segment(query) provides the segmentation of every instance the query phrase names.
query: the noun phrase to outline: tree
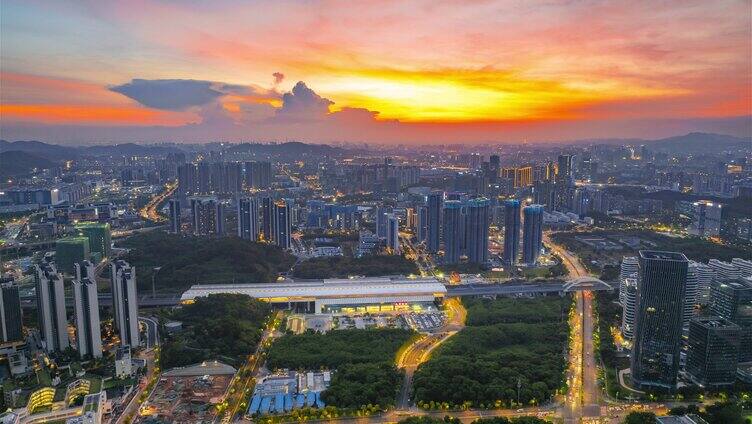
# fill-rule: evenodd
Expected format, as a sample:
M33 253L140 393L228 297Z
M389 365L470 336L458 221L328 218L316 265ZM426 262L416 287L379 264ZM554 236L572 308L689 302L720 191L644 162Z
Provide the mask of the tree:
M137 269L137 282L139 290L150 289L155 267L160 267L155 279L158 290L170 291L183 290L194 284L233 283L267 283L275 281L280 272L287 272L295 261L295 257L275 246L243 240L235 237L209 238L168 234L159 230L131 236L118 245L130 249L124 259Z
M255 351L262 335L262 328L268 317L271 309L268 303L251 298L247 295L233 294L214 294L209 296L197 298L195 303L184 306L174 314L173 318L183 322L185 330L169 338L162 348L161 359L165 368L187 365L222 356L239 359Z
M745 424L745 420L743 416L743 412L741 406L731 402L720 402L706 407L702 417L710 424Z
M419 273L414 262L407 259L403 256L393 255L382 255L380 256L365 256L360 258L344 257L332 257L314 258L304 261L296 266L293 272L296 278L309 279L340 278L355 275L376 276L401 274L405 275Z
M399 348L415 334L411 331L399 329L333 330L325 334L311 332L298 335L288 334L277 340L271 347L268 354L267 366L272 369L285 368L306 370L324 368L334 370L330 386L322 394L322 400L328 405L344 408L357 409L364 405L377 405L381 409L393 405L399 391L403 377L402 373L394 366L394 358Z
M656 417L654 413L650 412L630 412L624 420L624 424L656 424Z
M499 417L480 419L475 420L472 424L550 424L550 422L536 417L523 416L523 417L508 418L504 417Z
M699 414L699 409L697 405L693 404L690 404L686 406L681 406L675 407L669 410L669 415L678 415L695 414Z
M446 416L442 419L425 416L421 416L417 417L416 416L412 416L399 421L399 424L461 424L461 420L455 417Z
M568 330L566 321L562 321L568 300L555 297L536 299L465 300L468 311L467 326L432 353L430 360L419 367L413 379L414 398L425 405L435 402L458 406L470 404L474 407L491 408L511 405L515 403L529 404L548 400L563 383L566 362L561 353L566 347ZM521 385L518 392L518 381Z

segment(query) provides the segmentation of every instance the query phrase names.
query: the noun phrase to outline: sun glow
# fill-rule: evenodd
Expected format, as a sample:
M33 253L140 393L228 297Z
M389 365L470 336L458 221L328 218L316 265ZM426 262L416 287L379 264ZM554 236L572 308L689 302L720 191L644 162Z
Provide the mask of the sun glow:
M382 120L397 119L404 122L486 122L576 118L582 115L581 110L589 106L627 97L637 99L681 95L682 91L663 89L631 89L618 85L592 87L553 81L526 78L512 72L493 70L463 71L394 71L362 70L326 76L315 80L314 84L327 96L335 100L334 110L350 107L363 108L380 112L378 118Z

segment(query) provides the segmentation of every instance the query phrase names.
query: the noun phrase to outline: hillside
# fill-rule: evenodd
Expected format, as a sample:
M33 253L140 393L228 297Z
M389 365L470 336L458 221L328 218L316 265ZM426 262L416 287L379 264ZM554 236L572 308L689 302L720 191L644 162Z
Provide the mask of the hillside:
M333 155L342 153L344 149L327 145L319 144L310 144L298 142L286 142L288 143L275 144L245 143L229 147L226 151L229 153L250 153L258 155L265 155L272 156L285 155L293 157L308 156L306 155L317 156L322 156Z
M649 142L654 149L663 150L678 150L696 152L717 152L721 150L740 148L749 148L752 144L752 138L742 138L729 135L696 132L684 135L655 140Z
M5 151L0 154L0 177L5 178L13 176L23 175L31 173L34 168L43 169L48 169L54 167L55 163L40 155L21 151Z
M53 160L58 160L64 158L73 158L79 156L76 148L62 146L35 141L21 141L9 142L4 140L0 140L0 152L6 152L15 151L28 153L48 159Z
M52 144L36 141L21 141L9 142L4 140L0 140L0 152L5 152L16 151L34 154L38 156L52 160L69 159L74 159L83 156L98 156L111 155L115 156L124 155L163 155L174 152L180 152L180 148L166 146L144 145L132 143L128 143L111 145L71 147Z
M137 156L152 155L165 155L169 153L180 152L180 149L173 147L157 146L141 145L133 143L126 143L124 144L93 146L80 148L80 152L85 155L97 156L110 155L116 156L119 155Z
M276 246L257 243L230 237L220 238L202 238L169 234L158 231L133 236L120 243L119 246L131 249L123 258L137 269L137 281L139 290L150 290L155 267L161 267L155 279L157 290L164 292L182 291L195 284L236 283L266 283L273 282L281 272L287 272L296 259Z

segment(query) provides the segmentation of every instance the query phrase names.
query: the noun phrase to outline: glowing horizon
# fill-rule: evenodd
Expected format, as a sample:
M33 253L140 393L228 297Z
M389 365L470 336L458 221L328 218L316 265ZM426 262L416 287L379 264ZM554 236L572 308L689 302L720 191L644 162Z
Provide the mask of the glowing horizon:
M49 140L98 139L247 139L328 141L459 141L609 137L654 137L698 130L750 135L752 125L752 14L748 0L713 2L664 2L649 9L629 2L556 2L521 3L496 0L469 2L359 2L355 5L338 1L236 3L228 0L210 5L153 0L127 4L100 2L90 5L41 1L27 2L5 1L2 13L0 125L3 138L32 137Z

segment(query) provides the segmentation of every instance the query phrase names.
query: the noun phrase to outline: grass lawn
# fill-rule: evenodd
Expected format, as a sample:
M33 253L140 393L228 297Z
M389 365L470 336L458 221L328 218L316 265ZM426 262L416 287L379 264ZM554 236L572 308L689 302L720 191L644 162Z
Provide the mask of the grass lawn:
M98 377L86 377L90 382L90 388L89 393L92 394L99 393L102 389L102 379Z
M509 278L509 273L506 271L487 271L482 273L482 276L488 279L504 279Z
M49 373L46 369L42 368L36 372L39 382L39 383L42 387L46 387L51 386L51 377Z
M523 268L522 274L526 278L530 278L547 277L549 273L549 267L537 267L535 268Z
M135 378L131 378L127 379L110 379L104 382L103 389L109 389L115 387L122 387L135 385L136 381Z

